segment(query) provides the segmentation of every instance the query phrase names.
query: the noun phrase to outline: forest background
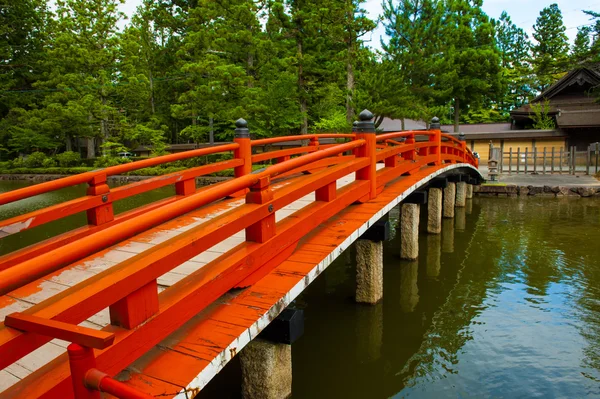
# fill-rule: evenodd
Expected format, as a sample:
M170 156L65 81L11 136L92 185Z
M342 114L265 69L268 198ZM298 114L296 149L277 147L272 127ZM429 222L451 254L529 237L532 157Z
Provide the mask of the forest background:
M368 107L376 116L376 126L385 118L427 120L436 114L447 124L508 121L509 111L524 104L575 66L596 66L600 61L600 12L582 9L588 23L578 27L573 45L568 40L562 14L556 3L541 10L532 30L532 38L504 12L496 21L484 13L481 0L383 0L380 20L369 19L360 0L143 0L130 19L118 10L124 0L57 0L51 8L44 0L12 0L0 5L0 160L14 159L14 167L26 162L39 167L79 165L81 156L95 160L96 167L118 162L111 155L149 144L156 155L164 152L169 143L202 143L210 141L232 141L234 119L245 117L255 138L325 131L349 132L357 111ZM377 51L363 42L379 23L385 28L386 38Z

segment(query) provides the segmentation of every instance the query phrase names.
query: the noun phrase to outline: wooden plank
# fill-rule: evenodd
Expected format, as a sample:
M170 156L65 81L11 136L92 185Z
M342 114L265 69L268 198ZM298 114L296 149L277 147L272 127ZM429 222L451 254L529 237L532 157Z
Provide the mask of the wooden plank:
M31 333L34 333L71 342L84 346L99 349L104 349L111 345L114 341L114 334L74 325L57 321L45 319L21 313L14 313L9 315L5 318L4 325L13 328Z

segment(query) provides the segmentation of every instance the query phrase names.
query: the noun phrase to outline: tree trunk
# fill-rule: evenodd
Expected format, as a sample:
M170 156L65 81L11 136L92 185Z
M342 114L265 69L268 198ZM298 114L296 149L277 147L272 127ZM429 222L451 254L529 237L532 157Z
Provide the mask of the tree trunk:
M86 138L87 150L87 158L90 159L94 158L96 157L95 152L95 142L94 137L88 137Z
M353 69L354 51L354 37L352 29L349 29L348 35L349 34L347 46L348 55L347 60L347 83L346 106L346 114L347 122L351 124L354 119L353 97L355 86L355 78ZM348 9L347 14L348 21L353 21L354 16L352 12Z
M458 98L455 98L454 121L454 132L457 133L459 132L459 128L460 108L460 102Z
M155 113L155 102L154 93L153 76L151 68L149 71L150 95L151 111L154 116Z
M401 118L401 130L404 131L406 130L405 125L405 118Z
M70 136L68 136L66 137L65 146L65 150L68 151L72 151L72 140Z
M303 73L303 60L302 56L303 52L302 41L299 37L298 44L298 57L299 61L298 70L298 86L300 101L300 109L302 116L301 134L308 134L308 118L307 113L308 109L306 95L305 85Z

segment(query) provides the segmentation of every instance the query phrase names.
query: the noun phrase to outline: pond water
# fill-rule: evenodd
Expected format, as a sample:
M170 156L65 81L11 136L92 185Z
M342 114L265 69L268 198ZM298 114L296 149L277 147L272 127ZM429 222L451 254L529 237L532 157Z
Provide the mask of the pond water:
M577 397L600 396L600 199L475 198L451 220L444 220L442 235L420 234L420 258L413 262L399 260L399 236L384 244L384 300L376 306L357 305L353 299L355 287L355 256L351 247L340 257L295 301L294 306L305 310L305 334L292 346L294 398L479 397ZM77 215L60 224L54 223L0 240L0 253L5 253L85 223L84 215ZM0 219L81 195L86 187L80 186L0 207ZM239 397L240 376L238 360L234 359L198 397ZM115 205L118 212L171 195L173 190L166 189L135 197ZM0 182L0 192L26 186L26 182ZM391 213L392 222L396 221L398 213Z

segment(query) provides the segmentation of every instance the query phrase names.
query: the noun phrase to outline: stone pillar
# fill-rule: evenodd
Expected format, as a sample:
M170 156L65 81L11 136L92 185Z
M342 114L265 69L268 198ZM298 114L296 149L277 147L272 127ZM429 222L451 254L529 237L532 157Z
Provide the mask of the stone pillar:
M442 223L442 251L448 253L454 252L454 219L445 219Z
M464 208L456 208L455 213L455 227L457 231L464 231L466 228L466 208L462 207Z
M467 184L466 198L468 199L472 199L473 197L473 185L471 184Z
M248 344L240 353L240 360L242 372L242 396L245 398L281 399L290 397L292 392L292 374L291 345L273 343L259 339L255 339Z
M443 218L454 218L454 213L456 194L456 183L448 183L447 187L444 189L443 196Z
M457 182L456 185L455 206L458 207L465 207L466 203L467 186L467 182Z
M412 260L418 258L419 250L418 241L420 204L402 204L401 223L401 251L400 255L402 259L408 259Z
M418 283L417 285L418 275L418 262L414 261L401 265L400 303L400 307L403 312L408 313L413 312L419 302Z
M442 189L438 188L430 188L428 192L428 217L427 232L431 234L439 234L441 231L442 207Z
M426 271L428 277L438 277L440 273L441 267L441 235L427 235L427 255L426 260L427 264Z
M358 239L355 244L356 250L357 269L356 280L356 301L360 303L374 304L381 300L383 296L383 241L376 242L365 239Z

